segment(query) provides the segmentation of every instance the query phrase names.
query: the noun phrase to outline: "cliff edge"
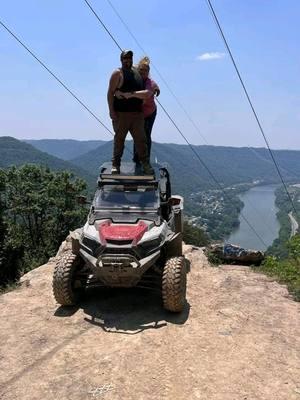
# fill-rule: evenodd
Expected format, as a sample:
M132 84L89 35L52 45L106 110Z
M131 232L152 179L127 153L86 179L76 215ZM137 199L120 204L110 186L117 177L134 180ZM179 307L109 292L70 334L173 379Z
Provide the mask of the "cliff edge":
M157 399L250 400L300 400L300 304L291 300L285 287L246 267L232 266L210 267L202 251L192 246L185 246L185 254L192 264L188 278L187 307L181 315L172 315L161 308L159 295L141 289L119 290L92 290L78 307L64 308L57 305L52 295L52 274L55 263L51 262L23 275L21 288L0 296L1 317L0 334L0 400L87 399L91 398L152 400Z

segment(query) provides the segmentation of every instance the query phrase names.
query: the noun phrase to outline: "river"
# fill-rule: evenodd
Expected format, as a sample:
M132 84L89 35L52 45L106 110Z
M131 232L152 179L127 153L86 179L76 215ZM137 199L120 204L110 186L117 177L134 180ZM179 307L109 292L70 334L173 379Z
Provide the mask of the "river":
M275 191L278 185L255 186L239 197L243 201L244 205L242 212L244 216L254 228L257 233L263 240L264 244L262 242L248 225L246 221L239 215L240 224L239 228L231 234L226 241L229 243L236 244L242 247L255 249L264 251L269 246L272 244L273 240L277 238L280 226L276 216L277 208L275 205Z

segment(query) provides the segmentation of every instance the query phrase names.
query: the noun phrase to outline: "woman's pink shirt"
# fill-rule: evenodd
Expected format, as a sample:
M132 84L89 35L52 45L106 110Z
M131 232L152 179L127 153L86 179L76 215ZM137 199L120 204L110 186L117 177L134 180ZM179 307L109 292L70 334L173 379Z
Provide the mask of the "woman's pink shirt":
M150 98L144 100L143 105L143 109L144 117L148 117L149 116L156 110L156 106L153 93L156 88L158 88L158 86L156 83L156 82L149 78L147 78L145 82L145 88L146 90L150 90L152 93L151 97L148 97Z

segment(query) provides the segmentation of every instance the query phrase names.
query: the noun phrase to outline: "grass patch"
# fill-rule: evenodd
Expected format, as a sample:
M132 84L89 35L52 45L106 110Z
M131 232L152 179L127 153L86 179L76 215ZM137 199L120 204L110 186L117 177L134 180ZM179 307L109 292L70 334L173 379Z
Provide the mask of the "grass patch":
M205 249L205 254L210 264L214 267L216 267L224 263L223 259L222 259L212 250L209 247Z
M286 284L289 291L293 297L296 301L300 301L300 259L296 259L290 258L282 261L275 258L275 257L270 256L266 258L259 270L267 275L275 278L279 283Z

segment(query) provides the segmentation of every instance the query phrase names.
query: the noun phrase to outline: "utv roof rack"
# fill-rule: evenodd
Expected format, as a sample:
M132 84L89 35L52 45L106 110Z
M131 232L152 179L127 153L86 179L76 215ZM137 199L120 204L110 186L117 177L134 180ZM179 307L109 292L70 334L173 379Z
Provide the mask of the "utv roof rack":
M100 175L100 179L103 181L109 180L118 181L155 181L155 176L153 175L134 175L114 174L101 173Z
M121 164L121 170L119 174L112 174L111 171L112 164L109 162L105 162L100 168L100 172L98 180L98 187L106 185L127 185L134 186L138 185L149 186L153 186L157 187L158 183L155 174L143 175L140 169L136 167L135 163L131 162L125 162Z
M155 172L154 174L146 175L143 174L140 168L138 168L134 162L124 162L121 164L120 173L118 174L111 174L112 162L105 162L100 168L99 180L103 182L112 181L114 182L119 181L126 181L130 182L135 181L144 182L155 181L156 179Z
M136 187L141 185L144 186L158 187L158 183L154 176L151 175L137 176L124 175L100 174L100 176L98 179L98 186L99 188L104 186L111 185L121 185L133 187Z

